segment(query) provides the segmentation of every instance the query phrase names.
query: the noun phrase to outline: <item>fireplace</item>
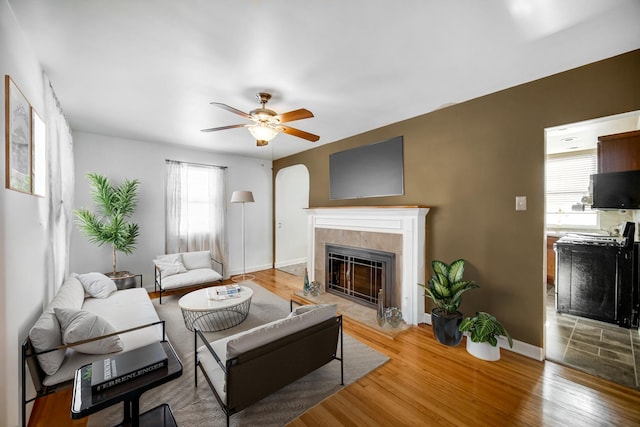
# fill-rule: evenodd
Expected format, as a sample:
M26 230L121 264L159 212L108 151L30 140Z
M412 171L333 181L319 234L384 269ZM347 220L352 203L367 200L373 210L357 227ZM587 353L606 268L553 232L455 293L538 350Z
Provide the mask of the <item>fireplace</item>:
M325 271L325 287L326 291L352 300L366 306L377 307L379 300L379 291L383 291L384 306L387 307L395 305L393 288L395 276L395 254L393 253L362 248L327 244L325 248L325 258L326 262Z
M319 282L327 290L326 257L326 245L342 246L391 253L395 255L391 279L385 279L385 283L393 282L393 290L385 293L385 306L395 306L400 307L406 322L413 325L425 322L425 305L424 290L416 285L425 281L425 252L426 218L429 208L424 206L371 206L367 207L344 207L308 208L308 268L310 279Z

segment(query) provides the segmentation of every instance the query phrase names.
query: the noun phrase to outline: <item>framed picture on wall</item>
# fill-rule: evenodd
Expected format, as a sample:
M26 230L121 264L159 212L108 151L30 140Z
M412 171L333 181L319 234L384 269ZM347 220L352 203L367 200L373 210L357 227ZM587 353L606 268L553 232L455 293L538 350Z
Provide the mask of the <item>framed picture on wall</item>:
M5 108L6 156L6 188L27 193L32 193L32 182L31 178L32 168L32 142L31 133L32 129L31 112L31 106L26 98L8 75L5 75Z

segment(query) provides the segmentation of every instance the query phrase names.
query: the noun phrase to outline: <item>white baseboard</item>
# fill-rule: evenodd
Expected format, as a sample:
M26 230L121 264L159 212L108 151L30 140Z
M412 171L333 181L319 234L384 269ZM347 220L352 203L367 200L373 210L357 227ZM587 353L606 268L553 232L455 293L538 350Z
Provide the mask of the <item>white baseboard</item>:
M544 349L535 346L527 343L516 340L513 340L513 346L514 347L510 348L507 340L505 337L499 337L499 343L500 347L506 350L511 351L536 360L540 361L544 361ZM431 317L430 313L424 313L424 323L431 325Z
M301 258L297 259L284 261L278 262L274 264L274 268L279 268L302 263L307 263L307 258L305 257L306 258Z
M251 267L247 266L246 269L246 273L248 274L252 272L265 270L273 268L271 264L264 264L266 265L251 266ZM240 268L240 270L235 270L229 271L229 277L235 276L243 274L243 272Z

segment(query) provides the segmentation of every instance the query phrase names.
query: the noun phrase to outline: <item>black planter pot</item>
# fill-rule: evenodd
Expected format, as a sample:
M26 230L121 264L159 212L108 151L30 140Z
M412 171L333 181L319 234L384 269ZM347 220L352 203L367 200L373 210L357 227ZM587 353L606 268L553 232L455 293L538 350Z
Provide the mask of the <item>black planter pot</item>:
M456 311L455 313L448 313L434 308L431 313L431 319L434 335L437 341L448 346L457 346L461 341L463 334L459 329L459 326L463 318L462 313Z

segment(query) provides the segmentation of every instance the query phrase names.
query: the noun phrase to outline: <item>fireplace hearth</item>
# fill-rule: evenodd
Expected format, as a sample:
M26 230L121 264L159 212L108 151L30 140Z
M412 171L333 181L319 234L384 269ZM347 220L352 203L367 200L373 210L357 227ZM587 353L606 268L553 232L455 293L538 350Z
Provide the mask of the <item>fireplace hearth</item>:
M352 300L363 305L375 308L378 304L379 290L383 291L384 299L383 303L385 307L395 305L393 288L395 275L395 253L338 245L329 245L325 245L326 275L325 287L326 291Z

